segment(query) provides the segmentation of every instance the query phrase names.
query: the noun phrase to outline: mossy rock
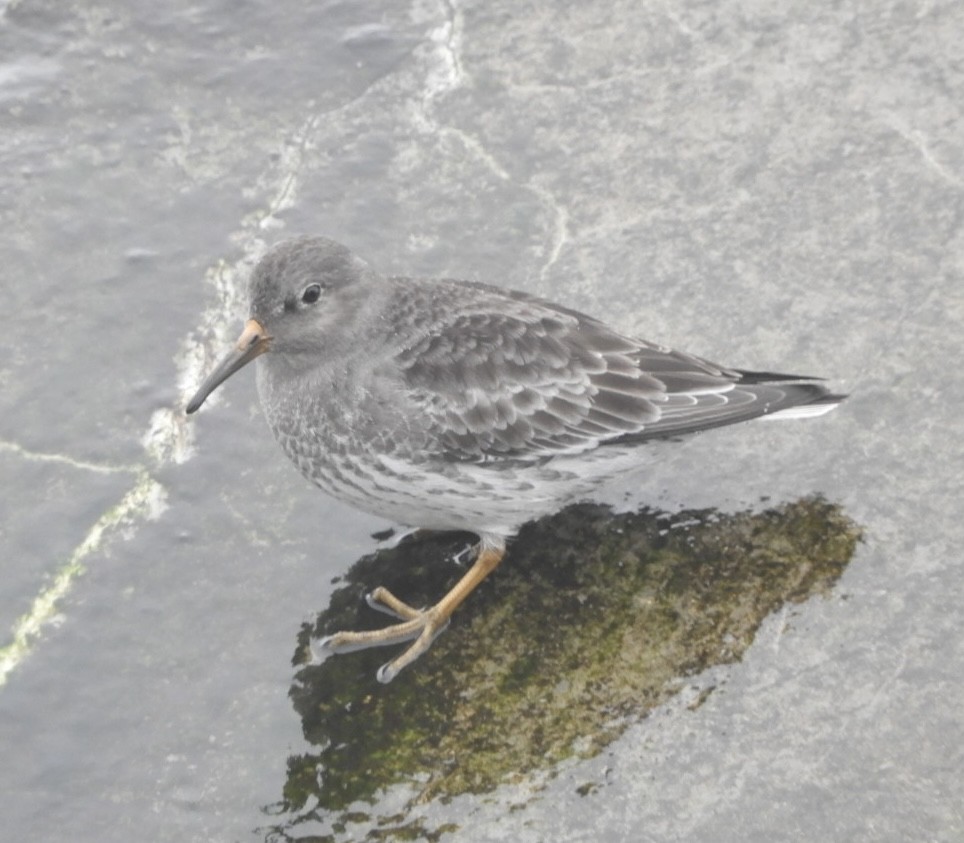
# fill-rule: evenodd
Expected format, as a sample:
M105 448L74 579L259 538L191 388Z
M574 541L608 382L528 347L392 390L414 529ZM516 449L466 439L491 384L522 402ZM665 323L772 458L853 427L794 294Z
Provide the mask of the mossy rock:
M374 802L384 788L403 782L415 789L418 800L489 791L498 785L552 767L568 757L594 755L627 727L681 688L680 678L741 657L764 618L785 603L827 593L851 558L861 532L836 506L817 497L761 512L724 515L714 511L617 514L595 505L578 505L525 527L513 542L501 567L473 593L429 652L387 686L377 683L374 672L398 650L377 649L335 656L300 668L290 694L315 752L290 758L283 811L329 817L365 801ZM298 659L309 651L309 637L381 625L390 619L366 607L363 594L382 584L413 606L433 604L464 572L451 560L473 537L451 535L407 543L359 560L314 627L302 630ZM395 817L396 838L404 839L404 819Z

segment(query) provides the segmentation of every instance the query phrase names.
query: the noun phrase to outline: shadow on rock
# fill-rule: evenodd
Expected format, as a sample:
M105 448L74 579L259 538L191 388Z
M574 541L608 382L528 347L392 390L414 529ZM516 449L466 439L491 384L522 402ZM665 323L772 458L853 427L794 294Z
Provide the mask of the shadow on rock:
M367 607L362 596L382 584L412 605L431 605L463 572L450 560L472 537L448 536L408 543L359 560L314 627L302 630L292 700L303 721L304 734L318 752L290 757L284 803L277 808L297 825L311 819L338 830L337 816L365 819L358 807L375 802L390 785L406 785L412 792L407 804L489 790L573 757L595 755L627 727L686 686L682 678L741 657L764 618L785 603L828 593L853 555L861 531L838 507L820 498L809 498L756 514L724 515L714 511L613 513L604 507L580 504L522 529L501 566L469 599L431 650L387 687L377 684L374 673L398 648L370 650L330 657L321 664L303 665L311 638L335 631L384 625L389 619ZM376 822L393 824L404 837L406 812ZM289 837L276 827L272 839Z

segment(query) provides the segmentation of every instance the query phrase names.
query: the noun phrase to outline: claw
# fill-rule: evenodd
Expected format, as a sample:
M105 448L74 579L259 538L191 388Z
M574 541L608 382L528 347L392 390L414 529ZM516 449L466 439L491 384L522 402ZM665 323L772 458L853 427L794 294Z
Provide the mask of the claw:
M428 624L416 641L398 657L380 667L376 673L376 680L383 684L388 684L406 667L427 651L438 637L447 629L451 619L446 618L440 625Z
M468 544L460 551L453 555L452 559L455 564L460 567L464 567L469 561L477 558L481 551L480 550L481 545L478 543L473 544Z

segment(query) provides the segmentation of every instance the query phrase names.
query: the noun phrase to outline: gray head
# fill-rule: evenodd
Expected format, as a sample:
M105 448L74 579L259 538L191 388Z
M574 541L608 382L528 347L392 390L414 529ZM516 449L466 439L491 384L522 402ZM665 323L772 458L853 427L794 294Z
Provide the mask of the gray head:
M232 374L265 352L269 352L276 363L298 369L307 369L338 356L359 342L358 319L361 312L371 307L381 287L379 276L362 260L341 244L324 237L299 237L281 243L265 254L252 273L249 286L250 316L235 348L227 354L201 386L186 408L188 413L194 413L214 389Z

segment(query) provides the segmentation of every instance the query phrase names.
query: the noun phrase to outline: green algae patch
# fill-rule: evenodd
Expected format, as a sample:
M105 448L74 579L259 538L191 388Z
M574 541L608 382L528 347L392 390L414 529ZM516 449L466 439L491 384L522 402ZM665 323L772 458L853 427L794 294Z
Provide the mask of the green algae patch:
M374 800L391 785L403 784L414 790L413 802L488 791L575 756L591 756L683 686L682 677L741 658L763 619L782 605L828 592L853 555L860 531L837 506L815 497L759 513L722 515L714 511L616 514L600 506L578 505L522 529L501 566L467 601L429 652L387 686L375 681L375 671L398 651L398 647L343 654L300 667L291 694L307 739L318 751L290 758L284 810L329 817ZM359 560L313 628L303 629L298 659L309 653L309 639L344 629L354 630L384 625L389 619L366 606L363 594L382 584L413 606L435 603L464 571L451 560L472 538L447 536L408 543ZM381 818L404 836L405 819Z

